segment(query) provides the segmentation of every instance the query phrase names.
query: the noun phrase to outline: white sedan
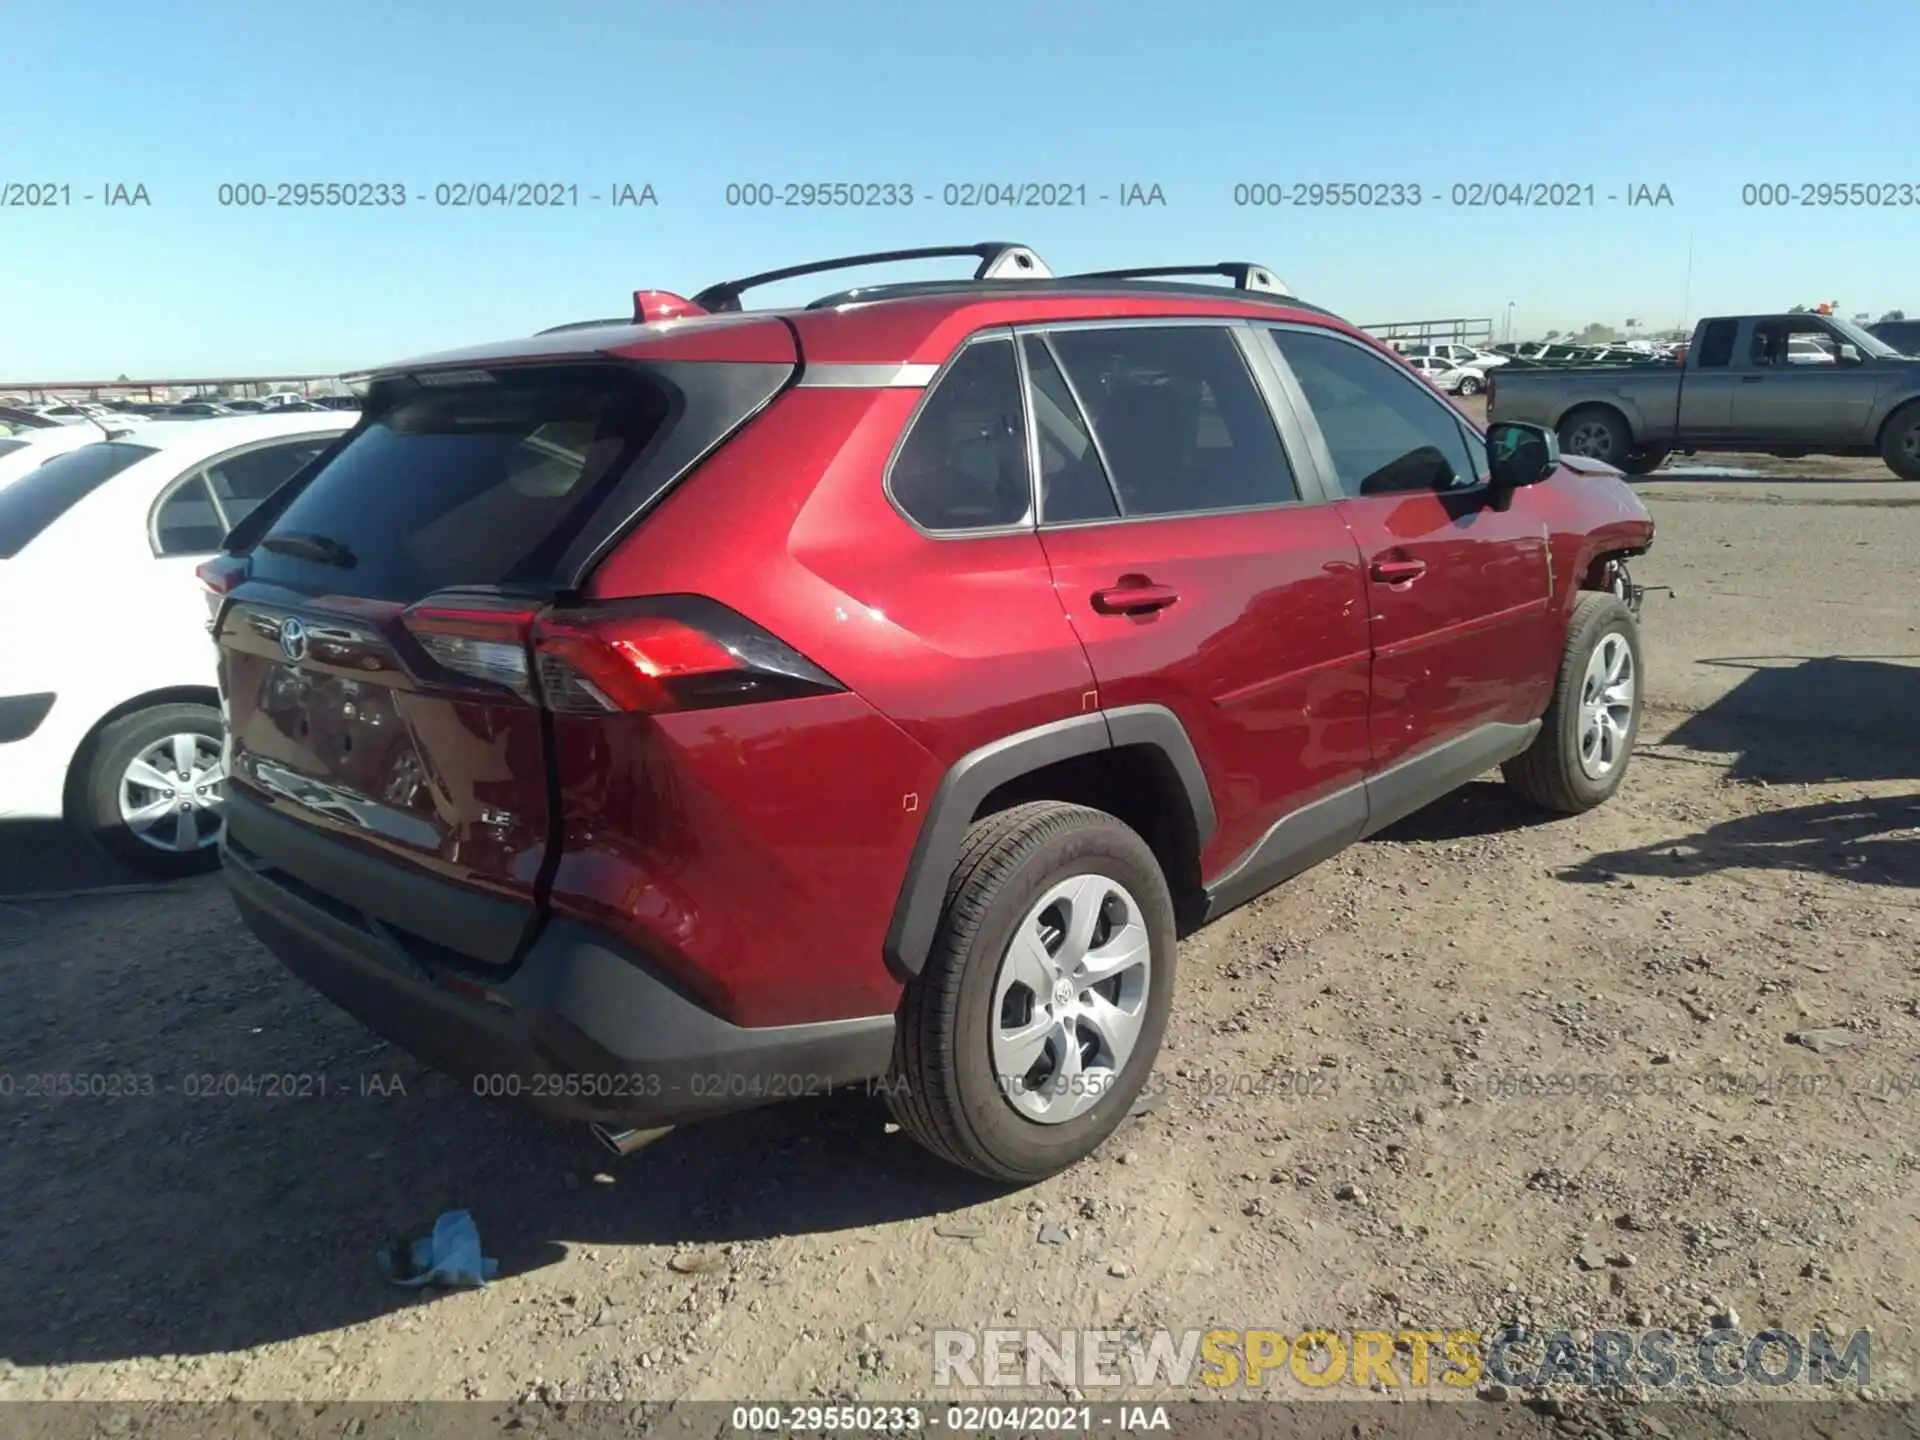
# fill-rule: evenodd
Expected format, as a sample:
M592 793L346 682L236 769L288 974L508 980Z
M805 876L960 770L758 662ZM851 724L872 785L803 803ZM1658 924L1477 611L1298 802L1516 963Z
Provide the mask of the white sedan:
M55 458L105 438L101 430L91 425L70 425L58 424L43 429L23 431L12 435L0 435L0 487Z
M214 867L224 778L223 728L199 562L218 550L230 528L357 421L353 413L302 413L145 425L117 440L97 440L39 465L0 489L0 677L0 818L66 818L136 868L167 876Z

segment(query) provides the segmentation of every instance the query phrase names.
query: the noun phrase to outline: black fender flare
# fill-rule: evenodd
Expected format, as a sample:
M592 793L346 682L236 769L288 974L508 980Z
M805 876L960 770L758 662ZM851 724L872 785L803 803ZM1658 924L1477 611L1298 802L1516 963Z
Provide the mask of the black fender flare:
M959 858L964 837L980 804L999 786L1062 760L1125 746L1144 746L1159 750L1171 766L1186 797L1199 846L1204 847L1216 829L1217 815L1204 772L1184 725L1172 711L1161 705L1145 704L1077 715L1010 735L969 752L949 767L928 807L911 856L884 943L884 954L890 970L903 981L919 974L933 945L949 880Z

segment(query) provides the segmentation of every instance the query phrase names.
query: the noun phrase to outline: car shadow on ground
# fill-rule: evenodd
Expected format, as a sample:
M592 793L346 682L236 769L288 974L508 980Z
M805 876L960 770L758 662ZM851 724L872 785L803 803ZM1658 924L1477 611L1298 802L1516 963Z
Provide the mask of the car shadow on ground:
M1860 884L1920 887L1920 794L1826 802L1766 811L1717 824L1694 834L1633 849L1601 853L1561 873L1559 878L1581 883L1606 883L1625 876L1692 877L1735 868L1790 870L1822 874Z
M1920 779L1920 747L1914 744L1920 704L1920 656L1830 656L1822 657L1723 657L1696 661L1703 666L1748 672L1736 685L1704 710L1685 719L1666 733L1665 743L1730 756L1730 776L1737 780L1814 784L1880 780Z
M670 1253L697 1246L725 1271L727 1243L921 1220L969 1208L1005 1191L939 1162L889 1125L883 1101L862 1091L788 1103L684 1128L625 1159L605 1151L584 1126L549 1121L426 1070L289 976L241 927L215 876L144 892L0 906L0 970L12 1013L0 1019L0 1253L8 1258L0 1299L0 1357L25 1367L225 1353L354 1325L423 1302L383 1279L374 1257L385 1242L425 1234L441 1210L469 1208L509 1288L583 1247L666 1247L637 1261L636 1297L650 1284L684 1280L665 1269ZM47 868L41 878L71 882L85 873Z

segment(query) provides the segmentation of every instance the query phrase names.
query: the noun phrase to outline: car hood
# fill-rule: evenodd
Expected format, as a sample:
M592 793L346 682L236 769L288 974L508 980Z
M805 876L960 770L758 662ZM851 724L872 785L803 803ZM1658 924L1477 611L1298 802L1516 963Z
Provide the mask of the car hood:
M1561 454L1560 463L1562 467L1575 473L1584 475L1624 477L1624 472L1610 464L1587 457L1569 454Z

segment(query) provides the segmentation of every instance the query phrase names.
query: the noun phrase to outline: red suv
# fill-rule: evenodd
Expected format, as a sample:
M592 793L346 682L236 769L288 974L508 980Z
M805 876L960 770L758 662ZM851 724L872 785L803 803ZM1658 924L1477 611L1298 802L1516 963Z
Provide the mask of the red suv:
M378 1031L476 1088L591 1122L617 1150L681 1121L853 1083L883 1091L903 1128L948 1160L1007 1181L1043 1177L1090 1153L1125 1115L1155 1061L1174 993L1177 937L1497 765L1525 798L1562 813L1591 808L1621 784L1639 716L1638 594L1622 563L1651 545L1652 520L1613 469L1559 457L1547 431L1502 424L1483 434L1386 349L1247 264L1055 276L1024 246L984 245L851 257L716 286L692 299L643 290L634 316L406 362L372 374L360 423L246 519L205 567L231 740L224 869L245 920L292 970ZM981 260L971 279L849 290L792 310L742 310L752 285L857 264L963 254Z

